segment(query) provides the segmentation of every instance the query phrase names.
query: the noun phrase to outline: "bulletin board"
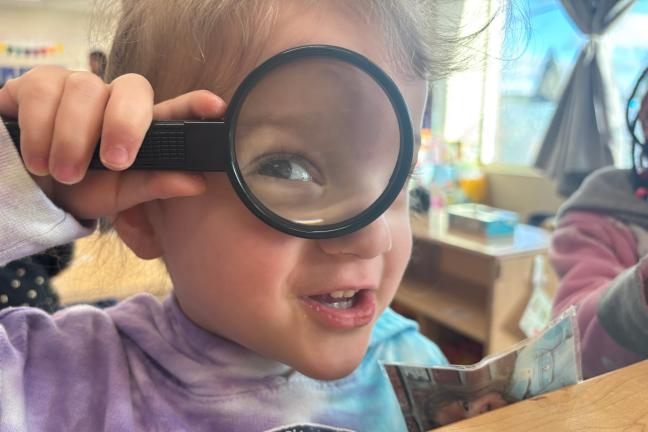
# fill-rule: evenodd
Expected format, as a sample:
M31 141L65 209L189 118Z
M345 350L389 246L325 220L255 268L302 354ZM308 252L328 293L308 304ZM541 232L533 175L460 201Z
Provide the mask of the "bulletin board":
M50 63L63 53L65 49L64 45L60 43L36 43L32 42L26 43L18 43L0 40L0 86L10 79L20 76L38 64L45 63Z

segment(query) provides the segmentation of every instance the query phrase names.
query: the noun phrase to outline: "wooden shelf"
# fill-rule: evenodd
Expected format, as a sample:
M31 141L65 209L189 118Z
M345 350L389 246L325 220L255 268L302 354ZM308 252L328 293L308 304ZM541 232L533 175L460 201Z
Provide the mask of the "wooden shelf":
M549 233L541 229L521 224L517 225L513 236L496 240L480 238L448 230L446 214L412 215L412 228L414 239L413 254L400 289L395 296L394 307L402 306L403 310L416 318L421 325L421 331L433 339L440 328L445 328L481 343L485 354L493 354L509 348L525 336L519 328L519 321L531 293L531 277L535 255L546 255L550 237Z
M483 297L472 295L466 295L463 289L455 289L444 284L444 288L434 285L410 279L404 279L394 299L400 304L412 310L426 318L430 319L482 343L487 342L487 316L486 305Z

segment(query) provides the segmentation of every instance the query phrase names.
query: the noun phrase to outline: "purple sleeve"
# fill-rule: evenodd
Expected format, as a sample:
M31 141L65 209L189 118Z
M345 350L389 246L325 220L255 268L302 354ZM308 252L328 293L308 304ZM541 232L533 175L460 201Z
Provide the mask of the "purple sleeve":
M0 191L0 265L22 257L38 253L50 247L68 243L75 239L93 233L95 226L94 220L83 224L51 202L34 181L26 170L1 120L0 122Z
M554 314L558 314L571 305L577 305L577 319L580 331L584 378L588 378L635 362L642 358L637 352L610 334L609 327L601 323L601 305L610 303L601 301L610 295L608 291L617 292L619 286L624 286L626 290L643 291L643 282L635 276L640 270L635 236L626 226L606 216L585 212L569 212L561 221L553 236L550 255L553 264L560 278L560 282L554 303ZM615 316L623 316L625 312L621 310L614 310ZM642 306L646 310L645 301Z
M72 409L90 422L101 418L113 405L125 403L128 407L130 396L126 356L117 331L110 317L104 311L86 306L75 306L51 316L35 308L10 308L0 312L0 430L41 430L35 425L50 424L53 430L70 430L63 426L70 424Z

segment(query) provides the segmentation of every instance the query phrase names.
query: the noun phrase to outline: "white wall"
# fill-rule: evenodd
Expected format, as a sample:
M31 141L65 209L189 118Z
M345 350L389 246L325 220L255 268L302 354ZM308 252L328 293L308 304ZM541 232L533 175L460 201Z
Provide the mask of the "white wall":
M555 213L565 199L556 193L556 183L537 173L525 172L498 172L488 168L486 173L488 184L488 203L493 206L518 212L522 220L526 221L529 215L538 212Z
M16 5L15 2L0 1L0 42L25 46L38 46L60 44L64 45L64 52L48 56L29 57L4 54L0 54L0 66L33 66L43 64L54 64L78 70L87 70L88 66L87 58L89 51L95 47L91 46L89 29L91 12L89 7L78 6L60 7L64 2L59 3L59 6L48 6L44 4L37 3L33 6L26 6Z

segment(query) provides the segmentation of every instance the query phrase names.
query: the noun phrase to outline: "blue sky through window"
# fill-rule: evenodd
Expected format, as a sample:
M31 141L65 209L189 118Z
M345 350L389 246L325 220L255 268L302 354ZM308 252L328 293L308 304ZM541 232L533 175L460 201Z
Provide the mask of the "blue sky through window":
M496 140L495 162L519 165L531 165L552 115L559 95L573 67L582 46L587 40L573 23L559 0L533 0L528 2L528 10L530 21L530 32L525 38L513 39L514 43L504 47L504 59L512 59L503 62L500 90L501 98L500 102L499 123ZM611 57L613 80L616 87L610 89L612 95L618 99L618 108L623 106L635 80L644 68L648 66L648 38L641 37L648 27L648 0L638 0L627 13L609 29L606 39L612 48ZM550 97L546 97L546 88L540 93L540 85L544 80L548 84ZM622 142L624 132L618 129L615 134Z

